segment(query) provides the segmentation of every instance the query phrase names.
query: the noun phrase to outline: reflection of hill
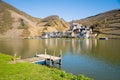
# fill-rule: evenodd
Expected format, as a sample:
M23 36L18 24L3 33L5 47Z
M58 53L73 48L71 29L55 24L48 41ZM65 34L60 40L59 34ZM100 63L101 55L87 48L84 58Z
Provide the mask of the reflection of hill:
M115 64L119 64L120 65L119 61L120 63L120 53L119 55L120 49L119 50L120 44L120 40L109 40L107 41L98 41L98 43L97 47L93 50L92 51L94 55L94 56L99 57L99 58L107 61L107 62L111 62Z
M19 52L20 50L18 49L22 49L22 45L24 45L20 42L18 41L20 40L16 40L6 39L2 39L4 40L0 40L0 52L7 53L13 55L15 53ZM18 42L19 42L19 43L18 44Z
M60 54L60 50L62 50L63 54L64 57L64 54L69 53L69 54L72 53L74 55L80 55L78 54L85 56L94 57L92 58L102 59L106 61L107 62L118 64L120 64L119 61L120 63L120 53L119 55L120 49L119 51L120 45L120 40L104 40L88 39L30 39L32 40L26 39L22 40L22 39L15 40L11 39L0 39L0 52L5 53L12 55L14 55L14 53L18 53L16 54L22 56L22 58L31 57L33 57L34 56L36 51L38 52L36 53L41 53L43 54L45 49L47 50L47 54L49 54L53 55L55 50L55 55L59 56L58 55Z

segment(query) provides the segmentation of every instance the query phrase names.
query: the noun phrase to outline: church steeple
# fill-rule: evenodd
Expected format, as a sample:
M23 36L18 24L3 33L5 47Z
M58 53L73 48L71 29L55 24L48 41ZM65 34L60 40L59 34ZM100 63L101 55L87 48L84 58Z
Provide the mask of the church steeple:
M70 26L70 30L74 29L73 28L73 25L74 21L73 19Z

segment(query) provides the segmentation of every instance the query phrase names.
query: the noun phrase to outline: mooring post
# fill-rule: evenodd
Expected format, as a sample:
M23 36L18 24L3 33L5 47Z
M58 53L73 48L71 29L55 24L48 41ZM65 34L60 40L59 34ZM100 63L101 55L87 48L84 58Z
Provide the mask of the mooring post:
M62 50L60 50L60 56L58 57L60 57L59 61L59 65L62 65Z
M50 57L50 68L52 65L51 54Z
M54 49L53 58L54 60L55 55L55 51Z
M17 56L15 52L13 59L14 62L16 62L16 56Z
M45 56L46 54L46 48L45 50Z
M37 52L36 50L35 57L37 57Z
M47 59L45 57L45 60L44 64L46 65ZM46 48L45 50L45 55L46 57Z
M62 67L62 65L59 65L59 69L63 68Z
M52 67L54 64L54 60L52 60Z
M45 58L44 64L46 65L47 59Z

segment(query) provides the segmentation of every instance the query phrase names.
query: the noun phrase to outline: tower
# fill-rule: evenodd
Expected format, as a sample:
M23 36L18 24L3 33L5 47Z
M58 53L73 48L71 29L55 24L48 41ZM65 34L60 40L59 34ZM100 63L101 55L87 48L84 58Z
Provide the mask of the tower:
M72 20L70 27L70 31L71 30L73 29L73 25L74 21Z

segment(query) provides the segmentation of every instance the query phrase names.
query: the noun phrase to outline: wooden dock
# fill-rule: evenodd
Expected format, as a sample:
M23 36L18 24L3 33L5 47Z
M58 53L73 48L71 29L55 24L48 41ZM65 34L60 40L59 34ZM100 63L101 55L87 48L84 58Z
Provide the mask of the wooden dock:
M45 65L48 59L50 62L50 66L53 66L55 63L55 61L58 61L58 64L61 65L62 63L62 57L60 56L58 57L50 55L44 54L38 54L40 55L36 55L36 57L44 58L44 61Z
M62 59L60 58L62 57L58 57L46 54L40 54L35 56L43 58L49 60L50 60L50 59L54 61Z
M15 54L15 56L14 56L12 60L13 60L12 63L22 62L26 62L35 63L44 61L46 65L46 61L49 60L50 62L50 66L51 66L56 63L53 62L58 61L60 62L58 62L60 66L62 63L62 53L59 57L46 54L46 50L45 49L45 54L36 54L35 57L23 59L17 59Z

